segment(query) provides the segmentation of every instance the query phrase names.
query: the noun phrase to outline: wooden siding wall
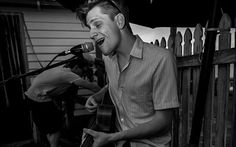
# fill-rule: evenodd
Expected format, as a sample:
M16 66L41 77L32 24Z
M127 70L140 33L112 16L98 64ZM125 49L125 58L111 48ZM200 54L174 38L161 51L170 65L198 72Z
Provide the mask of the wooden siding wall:
M31 46L29 39L27 42L27 49L29 65L29 70L34 70L40 68L40 65L38 61L40 61L43 66L46 66L52 59L56 54L69 49L75 45L90 41L89 38L89 34L87 29L83 28L79 22L76 18L75 14L70 13L66 13L62 11L57 12L44 10L45 11L29 12L25 12L25 19L27 28L30 38L32 42ZM59 61L67 59L72 55L67 55L69 56L59 57L54 61Z
M45 66L59 53L63 51L67 50L76 45L82 43L91 41L89 38L89 33L87 28L82 26L78 19L77 19L75 14L68 10L60 9L47 9L27 8L2 8L7 11L12 11L23 12L26 26L25 30L28 60L29 66L29 71L37 70L43 66ZM71 55L56 58L55 62L61 61L67 59L71 57Z

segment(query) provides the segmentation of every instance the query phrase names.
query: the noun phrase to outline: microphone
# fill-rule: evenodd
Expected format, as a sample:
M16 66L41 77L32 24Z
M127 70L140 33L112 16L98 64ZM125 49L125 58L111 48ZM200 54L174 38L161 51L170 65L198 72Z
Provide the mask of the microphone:
M58 54L58 56L64 56L69 54L80 55L80 54L89 52L94 50L94 47L92 42L85 42L85 43L77 45L66 51L64 51Z

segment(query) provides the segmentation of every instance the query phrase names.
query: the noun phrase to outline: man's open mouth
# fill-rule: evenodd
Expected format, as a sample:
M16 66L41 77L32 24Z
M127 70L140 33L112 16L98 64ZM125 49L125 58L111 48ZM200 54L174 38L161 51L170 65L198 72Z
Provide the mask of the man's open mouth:
M101 38L97 40L96 43L98 46L101 46L103 43L105 39L103 38Z

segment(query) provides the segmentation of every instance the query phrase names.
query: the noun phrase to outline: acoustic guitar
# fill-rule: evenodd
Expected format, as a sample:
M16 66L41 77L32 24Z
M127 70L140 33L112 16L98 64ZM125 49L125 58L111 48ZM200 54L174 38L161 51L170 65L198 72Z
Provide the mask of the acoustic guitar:
M105 94L101 104L98 106L97 110L96 115L92 117L89 123L88 128L89 128L96 131L104 132L108 133L115 132L115 108L110 98L110 97L108 90ZM84 133L82 136L82 141L80 147L92 147L93 143L93 138L91 135L87 134ZM113 144L109 144L105 146L103 147L114 147L114 145Z

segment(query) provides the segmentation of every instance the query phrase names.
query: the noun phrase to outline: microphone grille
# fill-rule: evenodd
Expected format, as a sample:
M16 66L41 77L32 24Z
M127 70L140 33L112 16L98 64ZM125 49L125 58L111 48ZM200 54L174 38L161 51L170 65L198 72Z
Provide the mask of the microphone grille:
M85 52L89 52L94 50L94 47L92 42L85 42L83 47L84 51Z

